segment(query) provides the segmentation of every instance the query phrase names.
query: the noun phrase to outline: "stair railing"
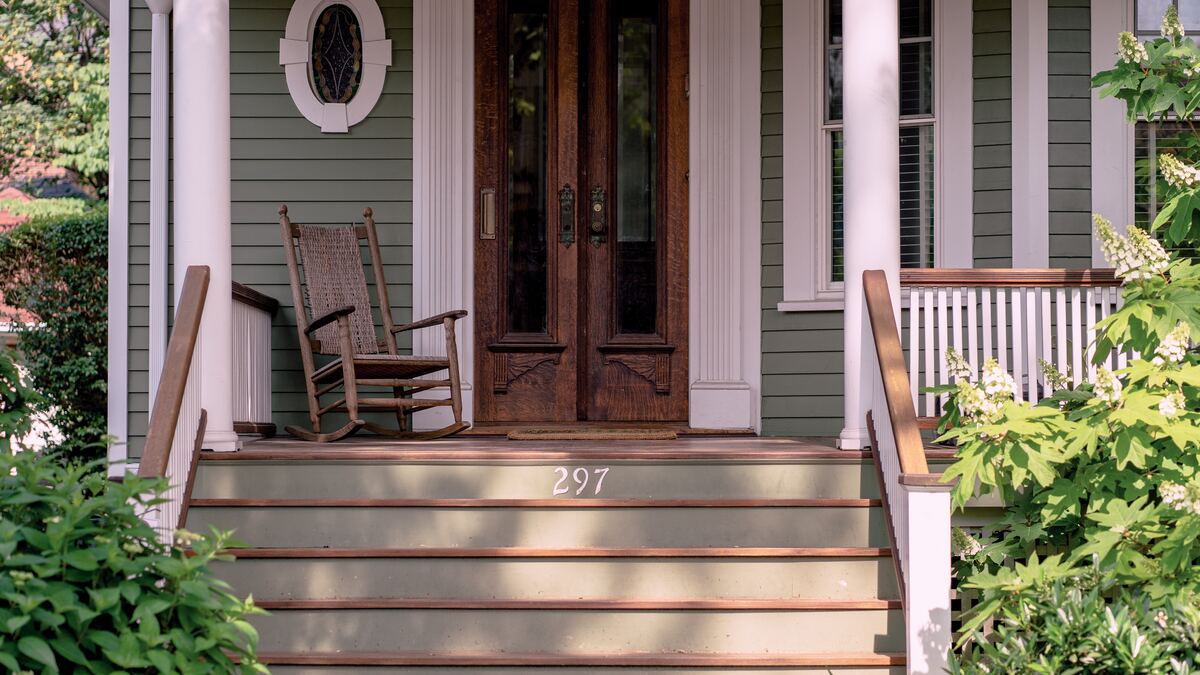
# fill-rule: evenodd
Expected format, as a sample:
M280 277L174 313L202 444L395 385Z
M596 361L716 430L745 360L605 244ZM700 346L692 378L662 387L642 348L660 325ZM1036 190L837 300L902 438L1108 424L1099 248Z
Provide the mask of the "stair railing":
M239 434L270 436L276 431L272 422L271 393L272 320L279 307L278 300L234 281L232 285L233 303L232 309L233 337L233 400L234 430Z
M200 406L199 378L201 353L197 348L197 340L203 314L210 274L207 266L189 266L186 272L176 309L174 325L169 340L162 373L153 403L144 449L138 469L138 477L166 478L170 486L164 496L168 500L146 516L164 540L169 541L175 530L183 524L206 424L206 413Z
M867 424L900 587L905 620L907 669L911 673L944 673L951 644L951 486L940 481L940 475L929 472L909 382L897 322L897 308L893 303L885 272L870 269L863 274L864 294L873 337L873 360L878 365L873 374L874 384Z
M1019 386L1021 399L1034 403L1048 394L1050 387L1042 376L1041 361L1050 363L1076 386L1096 373L1092 360L1096 324L1120 307L1120 281L1111 269L934 269L902 269L900 279L907 310L910 392L920 416L938 417L946 400L922 389L951 382L944 354L951 347L961 354L978 374L987 358L995 358L1003 370L1012 373ZM1123 367L1123 355L1109 355L1109 367Z

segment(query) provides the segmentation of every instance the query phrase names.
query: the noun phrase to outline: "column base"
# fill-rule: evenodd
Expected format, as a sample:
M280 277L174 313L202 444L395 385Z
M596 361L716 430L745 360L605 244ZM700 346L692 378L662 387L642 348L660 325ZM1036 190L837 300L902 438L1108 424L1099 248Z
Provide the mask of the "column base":
M233 430L207 430L202 445L202 449L217 452L234 452L240 450L242 446L241 440Z
M837 448L845 450L862 450L870 446L868 430L864 427L853 428L847 427L841 431L837 440Z
M738 430L755 429L757 421L757 395L747 382L739 381L699 381L691 383L689 394L689 425L694 428L713 429L734 429Z

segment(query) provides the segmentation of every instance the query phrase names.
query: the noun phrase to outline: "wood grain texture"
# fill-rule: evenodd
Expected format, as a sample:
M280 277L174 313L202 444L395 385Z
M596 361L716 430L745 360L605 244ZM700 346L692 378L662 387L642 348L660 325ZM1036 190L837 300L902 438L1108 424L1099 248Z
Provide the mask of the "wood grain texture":
M258 660L269 665L395 666L412 666L474 667L481 666L517 667L660 667L721 668L851 667L900 666L906 664L904 655L897 653L848 653L842 652L787 654L636 653L581 654L496 652L492 653L384 652L347 652L319 653L258 652Z
M570 509L629 508L641 509L662 508L866 508L882 506L879 499L637 499L566 497L562 498L501 499L447 498L349 499L269 499L247 498L209 498L192 500L192 505L196 507L225 508L251 507L288 508L310 507L325 508L437 508L469 509L502 508L508 509L525 508L566 508Z
M944 286L951 287L1118 287L1122 284L1115 274L1115 270L1106 268L1076 269L1004 268L977 268L973 269L945 268L902 269L900 273L901 286L932 287Z
M272 297L258 291L248 286L234 281L232 284L232 292L233 300L242 304L247 305L268 313L274 316L277 312L280 306L279 301Z
M526 548L508 547L486 548L287 548L230 548L226 553L236 558L249 559L394 558L652 558L875 558L891 556L891 549L874 547L840 547L806 548L755 547L719 548L710 547L692 548L606 548L590 547L560 548Z
M186 271L168 344L162 373L151 414L144 450L137 473L142 477L161 477L165 476L192 362L193 354L203 314L211 270L205 266L191 266Z
M840 600L796 598L660 599L536 599L524 600L502 599L408 598L318 599L302 598L282 600L255 600L256 606L268 610L410 609L511 610L659 610L669 611L690 610L747 611L835 611L900 609L900 600L862 599Z

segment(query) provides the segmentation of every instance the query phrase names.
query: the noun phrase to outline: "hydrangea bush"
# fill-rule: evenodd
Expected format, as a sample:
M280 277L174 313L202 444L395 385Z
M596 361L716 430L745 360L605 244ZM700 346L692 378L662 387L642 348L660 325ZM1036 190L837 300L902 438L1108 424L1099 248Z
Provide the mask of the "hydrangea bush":
M1008 507L993 533L979 541L956 532L956 547L965 562L959 568L960 585L980 591L981 601L965 624L968 635L1020 593L1031 593L1051 583L1095 572L1114 587L1142 594L1155 605L1196 604L1200 587L1200 355L1188 346L1200 337L1200 266L1189 260L1169 257L1155 239L1134 227L1127 236L1119 235L1105 219L1095 220L1106 253L1122 278L1124 306L1097 325L1097 363L1115 350L1131 355L1126 366L1114 371L1097 365L1084 385L1073 389L1062 374L1045 380L1058 389L1035 406L1015 399L1016 382L993 361L986 362L978 379L964 359L953 353L946 360L955 377L941 437L958 445L957 461L945 472L946 480L959 479L952 495L959 509L976 493L998 492Z

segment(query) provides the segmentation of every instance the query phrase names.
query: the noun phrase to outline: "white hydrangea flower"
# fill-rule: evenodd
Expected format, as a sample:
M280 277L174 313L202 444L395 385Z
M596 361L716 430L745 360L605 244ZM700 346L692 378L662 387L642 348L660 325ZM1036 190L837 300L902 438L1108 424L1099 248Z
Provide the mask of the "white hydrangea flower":
M963 529L955 526L952 530L952 551L961 559L965 559L973 557L982 551L983 547L977 539Z
M1161 27L1161 35L1175 43L1181 40L1185 37L1185 31L1179 19L1177 8L1173 4L1169 4L1162 20Z
M1180 188L1192 188L1200 183L1200 170L1181 161L1175 155L1168 153L1160 153L1158 157L1158 167L1160 174L1167 183L1173 187Z
M983 390L987 397L1000 401L1012 399L1018 396L1019 390L1014 379L1008 372L1001 368L997 360L989 358L985 363L981 383Z
M1186 402L1182 393L1177 391L1164 397L1160 402L1158 406L1158 411L1165 417L1169 419L1174 417L1186 409Z
M1158 487L1159 494L1163 504L1173 510L1190 513L1194 515L1200 515L1200 497L1192 487L1169 482L1165 482Z
M945 360L949 376L956 379L969 379L973 377L974 373L974 369L966 359L958 352L953 348L947 348L945 355Z
M1156 349L1153 361L1157 366L1166 363L1181 363L1186 356L1190 341L1190 334L1188 326L1180 322L1162 341Z
M1060 372L1054 364L1042 358L1039 363L1043 378L1046 384L1051 390L1055 391L1069 388L1071 384L1070 372L1066 373Z
M1115 405L1121 401L1122 393L1122 384L1120 380L1112 371L1105 367L1100 367L1097 371L1094 384L1094 391L1095 397L1111 405Z
M1116 270L1116 274L1125 281L1132 281L1148 279L1165 272L1169 267L1170 259L1160 243L1140 228L1130 226L1128 236L1123 236L1116 232L1110 221L1095 213L1094 220L1096 229L1106 259Z
M1123 62L1134 64L1140 64L1149 60L1148 53L1144 46L1132 32L1122 32L1119 36L1118 54Z

